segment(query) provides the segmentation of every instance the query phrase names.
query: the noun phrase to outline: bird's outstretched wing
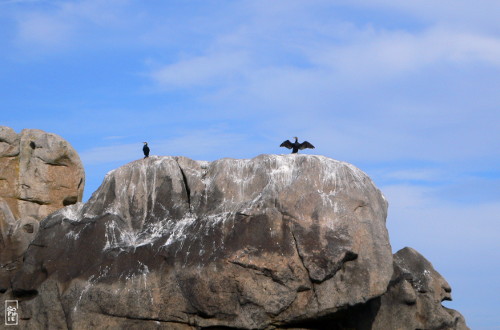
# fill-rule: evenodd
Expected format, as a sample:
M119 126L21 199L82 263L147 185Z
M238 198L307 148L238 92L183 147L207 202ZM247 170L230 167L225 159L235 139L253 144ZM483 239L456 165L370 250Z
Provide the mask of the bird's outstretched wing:
M281 147L285 147L289 149L292 149L293 147L292 143L288 140L284 141L280 146Z
M313 149L315 148L312 144L307 141L305 141L300 144L299 149L302 150L308 148Z

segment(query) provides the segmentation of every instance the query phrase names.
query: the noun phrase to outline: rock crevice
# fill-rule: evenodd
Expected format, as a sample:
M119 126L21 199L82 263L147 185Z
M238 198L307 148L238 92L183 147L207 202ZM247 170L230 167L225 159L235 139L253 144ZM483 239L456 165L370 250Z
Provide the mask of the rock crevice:
M83 166L78 155L68 142L56 135L33 129L25 129L19 135L9 127L0 126L0 247L0 290L6 290L10 285L10 278L22 263L22 257L29 244L34 238L38 230L39 222L53 212L65 206L77 203L82 199L85 178Z
M50 309L50 299L59 299L64 308L68 328L87 328L91 326L125 327L159 322L160 326L184 329L213 328L274 329L294 327L340 329L387 329L389 315L394 311L383 304L403 302L404 306L423 307L429 296L447 298L445 286L423 257L404 251L393 257L385 225L387 202L368 176L350 164L320 156L300 155L261 155L252 159L223 159L212 162L197 162L184 157L151 157L135 161L109 173L101 186L86 204L71 205L52 214L43 221L37 236L25 255L25 263L12 282L13 292L37 290L38 296L21 302L22 310L30 310L32 317L24 323L27 327L40 327L43 317L37 315ZM446 319L440 301L429 305L443 313L434 324L414 323L417 328L430 328L455 323L454 329L465 323L456 315Z

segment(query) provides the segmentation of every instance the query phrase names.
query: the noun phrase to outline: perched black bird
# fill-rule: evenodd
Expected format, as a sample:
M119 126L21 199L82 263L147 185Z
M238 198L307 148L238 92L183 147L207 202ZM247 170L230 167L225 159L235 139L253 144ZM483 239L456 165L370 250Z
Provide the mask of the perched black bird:
M302 150L308 148L314 149L315 148L312 144L307 141L305 141L301 143L298 142L298 137L294 137L295 141L294 143L293 143L288 140L284 141L280 146L281 147L285 147L289 149L293 149L292 152L293 153L298 153L298 150Z
M148 146L147 142L143 142L144 144L143 148L143 152L145 157L143 158L145 158L149 157L150 149Z

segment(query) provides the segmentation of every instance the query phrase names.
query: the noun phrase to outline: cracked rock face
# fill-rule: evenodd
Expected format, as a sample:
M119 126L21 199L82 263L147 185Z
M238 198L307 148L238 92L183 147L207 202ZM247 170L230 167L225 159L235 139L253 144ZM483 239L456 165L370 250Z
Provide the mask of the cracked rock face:
M9 127L0 126L0 291L5 291L9 285L9 278L22 262L22 256L31 241L36 235L40 221L53 212L65 206L81 201L84 184L84 170L78 155L68 142L56 135L33 129L25 129L19 135Z
M373 325L374 329L397 329L404 325L406 329L468 329L462 315L458 312L441 305L442 301L451 300L451 287L443 277L433 268L432 264L416 251L407 247L397 252L394 256L394 274L387 291L377 302L379 306Z
M368 176L352 165L320 156L295 155L263 155L247 160L223 159L209 163L196 161L181 157L151 157L133 162L109 173L101 186L86 204L72 205L52 214L41 223L39 233L26 253L23 267L13 280L12 291L22 300L20 313L26 316L22 326L47 328L132 327L138 325L176 329L219 326L246 328L298 327L318 318L336 317L350 306L364 303L385 293L393 273L393 260L385 224L387 202Z

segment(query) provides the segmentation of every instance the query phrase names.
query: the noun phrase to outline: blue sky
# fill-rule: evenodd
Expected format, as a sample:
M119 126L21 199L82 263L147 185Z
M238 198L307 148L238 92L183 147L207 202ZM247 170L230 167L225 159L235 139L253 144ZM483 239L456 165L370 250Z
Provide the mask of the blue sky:
M97 189L107 171L141 157L142 141L149 141L153 155L181 155L200 160L214 160L222 157L249 158L262 153L285 153L277 145L295 135L316 145L315 153L352 163L369 174L390 201L388 227L394 252L407 245L419 250L452 285L454 301L445 304L462 312L472 329L500 329L500 283L500 183L500 19L500 2L493 0L391 1L387 0L219 1L204 0L166 1L92 0L84 1L0 0L0 124L16 129L37 128L61 135L73 145L83 160L87 177L85 200Z

